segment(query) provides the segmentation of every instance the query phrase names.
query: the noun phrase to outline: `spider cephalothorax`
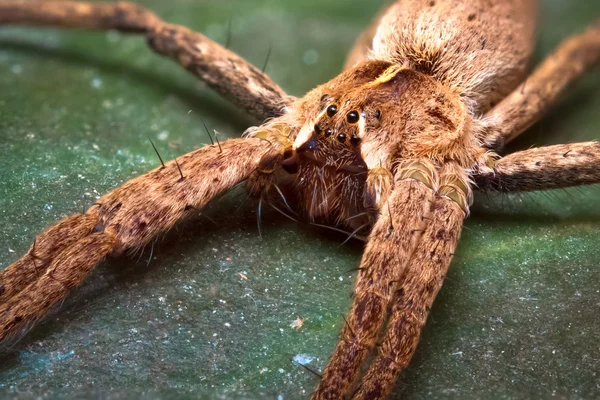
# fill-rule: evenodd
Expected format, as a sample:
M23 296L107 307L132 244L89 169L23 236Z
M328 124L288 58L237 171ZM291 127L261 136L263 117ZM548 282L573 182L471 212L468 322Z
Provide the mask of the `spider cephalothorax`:
M329 82L316 88L294 104L288 114L251 131L251 136L265 131L288 135L288 151L282 164L285 170L296 175L294 183L299 200L310 219L318 219L357 227L364 226L380 208L393 186L393 177L401 160L432 159L434 169L448 162L456 162L466 170L486 158L486 152L479 147L477 122L466 111L458 95L424 74L383 61L368 61L355 66Z

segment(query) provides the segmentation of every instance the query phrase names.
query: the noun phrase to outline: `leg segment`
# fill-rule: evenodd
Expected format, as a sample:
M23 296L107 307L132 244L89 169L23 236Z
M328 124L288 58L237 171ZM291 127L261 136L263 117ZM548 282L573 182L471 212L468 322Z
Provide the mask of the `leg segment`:
M571 83L585 72L600 62L600 20L596 20L585 32L565 40L536 70L526 81L484 116L487 127L487 131L484 141L487 147L499 151L504 145L518 136L538 120L552 106L556 103L565 90Z
M497 161L493 168L484 167L475 173L472 178L480 190L489 190L505 192L512 192L544 190L600 183L600 142L584 142L580 143L559 145L535 148L511 154Z
M0 2L0 24L21 24L67 28L81 28L99 30L117 30L124 33L138 33L145 34L149 45L155 52L171 58L205 82L213 89L233 103L247 111L258 119L263 120L281 115L292 99L264 73L231 51L224 48L201 34L180 26L163 22L154 14L139 6L127 2L93 3L66 1L38 1L10 0Z
M393 294L396 283L400 278L424 230L425 220L430 218L431 205L435 199L431 186L436 186L438 182L430 182L426 185L413 179L408 179L400 169L396 176L395 189L381 210L380 215L370 235L361 263L354 291L354 300L341 334L340 341L324 372L322 379L313 395L313 399L340 399L347 393L358 374L360 368L376 341L387 314L388 304ZM413 175L422 173L419 169L409 169ZM424 175L430 175L425 172L422 180L430 180Z
M45 272L55 255L61 253L82 238L92 231L97 222L97 216L90 214L77 214L65 218L39 235L27 253L14 263L2 271L0 282L0 305L34 281Z
M117 242L115 237L103 232L97 232L84 237L78 240L72 245L60 253L50 264L46 272L0 306L0 343L13 336L17 338L46 314L49 309L66 297L69 291L73 288L80 285L94 267L113 250Z
M183 218L204 207L211 199L249 177L261 164L272 164L274 160L282 160L285 148L274 139L269 141L256 138L252 139L232 139L221 143L221 149L215 145L202 148L128 182L104 196L84 214L75 215L65 219L39 236L27 254L0 273L0 343L18 334L41 318L51 307L66 296L71 288L79 285L93 268L108 254L119 254L126 250L134 250L144 246L158 235L167 231Z
M436 197L432 207L431 214L417 248L413 254L410 265L405 271L398 285L386 331L377 355L353 398L360 399L382 399L387 397L402 370L407 367L417 346L422 328L425 323L432 304L443 283L461 232L462 222L465 216L464 210L459 204L448 197ZM446 184L453 186L452 182L458 177L452 173L447 175L441 174L440 181L440 194L446 190Z

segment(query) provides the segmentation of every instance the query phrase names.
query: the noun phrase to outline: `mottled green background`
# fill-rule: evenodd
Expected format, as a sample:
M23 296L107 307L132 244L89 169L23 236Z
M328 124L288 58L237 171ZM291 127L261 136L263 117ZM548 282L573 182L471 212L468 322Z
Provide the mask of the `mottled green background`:
M61 307L0 358L0 396L166 397L301 398L309 394L317 379L298 365L298 360L320 371L331 352L350 301L353 273L361 255L361 243L339 246L344 238L297 225L270 211L263 214L263 239L258 238L254 204L238 191L207 212L217 225L204 218L187 223L136 258L105 263ZM63 216L89 206L102 193L159 164L147 139L152 138L168 159L207 143L199 117L227 137L236 137L252 122L175 65L149 52L142 39L115 34L2 27L0 35L0 269L8 265L25 251L37 232ZM598 261L600 257L600 187L518 196L480 196L469 221L446 284L437 301L414 362L399 383L406 398L476 399L481 398L600 398L600 290ZM357 33L366 26L382 1L286 0L257 1L148 0L143 2L167 20L192 27L224 44L229 20L232 27L231 48L261 67L270 46L273 52L266 71L290 93L298 95L335 75ZM597 71L573 87L561 105L516 144L520 147L600 138L600 75ZM551 50L560 40L600 16L600 1L544 0L537 59ZM306 321L298 332L289 325L299 317Z

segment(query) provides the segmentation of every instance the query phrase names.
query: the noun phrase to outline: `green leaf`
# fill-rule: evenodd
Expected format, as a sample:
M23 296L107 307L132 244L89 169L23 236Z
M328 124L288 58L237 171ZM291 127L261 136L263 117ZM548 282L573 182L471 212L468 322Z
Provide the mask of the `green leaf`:
M338 247L345 238L297 225L267 209L262 214L262 241L257 234L255 203L238 190L207 209L206 215L183 225L134 257L106 262L68 300L0 359L0 393L42 395L125 395L212 397L301 398L309 395L318 379L297 364L299 360L320 371L333 350L349 304L353 280L362 249L360 242ZM36 234L59 218L90 206L101 194L160 164L148 139L153 140L166 160L208 143L201 118L225 137L239 136L252 121L210 91L177 65L150 52L142 38L117 34L17 27L0 27L0 268L4 268L26 251ZM414 361L399 383L406 398L590 398L599 397L600 348L598 344L600 297L599 277L600 191L598 187L516 196L479 196L446 282L436 302ZM142 3L168 21L186 25L224 44L231 20L231 48L260 67L272 46L267 72L290 93L299 95L336 75L357 34L368 25L382 1L223 1L149 0ZM562 103L511 148L600 139L600 75L597 70L573 86ZM600 14L599 2L543 0L537 60L549 52L565 37L579 31ZM299 330L290 326L297 318L305 321Z

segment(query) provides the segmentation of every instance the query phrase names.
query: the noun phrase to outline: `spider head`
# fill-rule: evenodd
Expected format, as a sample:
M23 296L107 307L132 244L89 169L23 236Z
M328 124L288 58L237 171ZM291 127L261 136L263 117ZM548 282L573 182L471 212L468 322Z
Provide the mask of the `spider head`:
M293 146L295 151L308 158L321 160L325 165L336 165L345 170L351 164L351 170L363 162L369 169L380 165L391 170L394 161L408 158L428 158L440 164L450 160L458 161L463 165L470 165L474 151L479 145L475 137L473 120L467 110L458 90L449 88L428 75L385 61L368 61L344 72L331 81L313 90L300 100L294 112L298 113L297 120L304 121L295 138Z
M295 151L309 158L319 160L328 165L347 166L349 158L360 158L360 145L366 129L378 124L381 118L381 110L368 104L367 98L357 90L383 73L391 64L387 62L373 61L358 66L343 73L331 81L311 91L300 100L294 109L297 120L302 121L302 125L296 135L293 147ZM357 164L357 160L353 160L351 164Z
M294 176L297 191L311 218L335 218L339 222L372 207L365 190L370 171L386 170L389 177L400 161L425 158L439 166L448 161L458 161L461 166L472 167L479 146L476 136L472 134L472 119L458 91L447 87L430 76L389 62L372 60L358 65L344 72L329 82L316 88L297 101L285 115L270 122L260 128L266 131L279 130L284 125L288 144L282 167Z
M324 111L322 116L318 119L313 128L313 135L317 137L322 137L329 140L335 140L342 144L355 147L359 145L360 141L358 124L360 120L360 115L358 110L350 110L344 115L338 113L340 106L331 103ZM308 140L298 147L300 148L303 146L312 146L315 144Z

